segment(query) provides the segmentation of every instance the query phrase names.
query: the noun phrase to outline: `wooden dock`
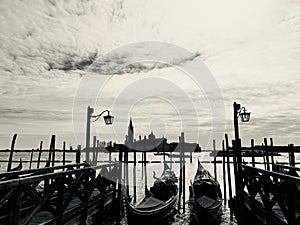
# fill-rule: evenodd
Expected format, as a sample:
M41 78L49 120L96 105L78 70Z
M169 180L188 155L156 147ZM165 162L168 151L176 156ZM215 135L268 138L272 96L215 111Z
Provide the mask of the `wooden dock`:
M296 225L300 224L300 179L299 175L300 169L296 167L294 146L292 144L285 147L280 146L280 147L267 146L267 140L264 139L265 146L263 146L264 152L262 156L264 160L264 169L255 167L257 163L253 154L252 154L252 166L246 165L243 159L242 149L238 143L233 140L233 156L235 164L234 167L236 195L232 200L231 198L230 206L236 217L238 224L287 225ZM283 153L289 152L289 165L282 165L275 163L272 152ZM253 153L254 145L254 140L251 140L251 148Z
M136 184L136 168L138 164L143 164L142 175L147 189L147 164L158 164L164 162L171 165L176 163L180 164L179 184L180 194L178 205L178 210L185 214L185 164L187 158L192 163L192 153L184 141L184 134L182 133L176 146L180 152L160 152L158 148L148 152L131 149L123 145L109 145L108 160L98 159L98 151L96 141L88 150L92 155L88 163L80 163L81 153L87 150L82 151L80 146L75 150L66 151L64 142L62 150L56 150L55 145L55 135L52 135L49 150L43 150L41 141L38 158L34 160L32 156L34 150L27 150L31 154L29 170L12 171L12 163L19 161L13 159L14 147L16 135L14 135L10 152L9 159L1 162L8 162L7 173L0 173L0 224L88 224L90 220L101 224L109 214L113 218L108 224L119 224L122 220L122 190L125 186L129 197L129 177L128 164L133 164L133 183ZM229 144L229 137L225 134L225 139L222 143L222 150L216 150L215 140L213 150L201 150L205 152L210 151L214 159L200 162L214 164L214 175L217 179L217 163L223 163L223 191L228 190L229 198L230 215L232 219L234 214L238 224L285 225L300 225L300 168L296 167L295 153L300 149L292 145L284 146L273 146L273 140L269 146L264 138L264 145L260 146L255 145L252 139L250 147L241 147L241 142L232 141L232 148ZM275 162L274 157L282 153L289 153L289 165ZM76 163L70 165L65 156L70 153L75 153ZM163 156L163 160L147 160L147 153ZM119 161L112 161L111 152L119 153ZM62 151L62 160L57 160L54 153ZM41 159L41 152L47 152L48 156L46 160ZM133 201L136 202L136 187L134 184ZM37 168L32 169L31 163L37 162ZM137 160L137 154L141 154L143 160ZM225 193L223 202L227 205L227 197ZM234 171L234 177L231 177L230 169ZM43 162L47 162L44 167L39 165ZM257 164L265 169L256 168ZM128 154L133 154L130 161ZM258 161L259 156L264 160ZM54 165L59 162L59 166Z
M86 224L87 220L94 219L101 220L101 216L105 210L110 209L110 213L117 218L119 217L118 201L118 194L116 185L118 173L118 164L107 164L92 167L85 163L67 165L30 170L9 172L0 174L0 224L9 224L13 225L22 224ZM110 167L112 172L109 174L107 167Z

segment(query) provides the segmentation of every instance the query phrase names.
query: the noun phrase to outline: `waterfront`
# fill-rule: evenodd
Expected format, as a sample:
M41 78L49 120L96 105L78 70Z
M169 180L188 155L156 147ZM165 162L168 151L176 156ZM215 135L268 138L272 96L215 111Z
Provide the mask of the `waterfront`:
M191 165L188 161L186 164L186 181L187 187L185 188L186 194L186 203L188 202L188 185L193 178L197 167L197 160L204 161L208 161L214 159L209 156L209 152L204 152L202 153L193 153L193 162ZM144 179L142 175L142 166L138 164L137 169L137 201L141 200L144 196ZM152 176L153 170L158 174L162 173L163 168L162 164L154 163L149 163L147 166L147 181L148 185L152 184L154 180ZM186 212L184 215L180 214L177 214L174 216L172 224L176 225L179 224L187 224L189 221L189 213L188 204L186 204ZM236 224L236 221L230 221L230 215L228 207L223 203L223 211L222 220L221 224ZM30 160L30 153L16 152L14 158L16 160L20 158L23 160ZM220 162L217 166L218 179L223 191L222 165ZM152 153L148 153L147 156L149 161L153 161L162 160L162 156L156 156ZM288 157L286 153L281 156L275 157L275 160L281 162L288 162ZM0 160L7 160L9 156L8 152L0 152ZM214 168L213 164L204 163L206 169L210 171L211 174L214 174L213 168ZM104 153L100 153L98 156L98 160L108 160L108 154ZM67 158L66 159L74 162L75 158L75 153L67 153ZM179 169L178 164L172 164L172 167L177 175L179 174ZM132 163L129 167L129 180L132 181L132 173L133 169ZM112 161L117 160L118 156L118 153L112 153ZM2 163L0 169L3 173L6 169L6 164ZM42 159L46 160L48 156L47 152L43 152ZM61 152L57 152L56 156L58 160L62 158ZM24 169L28 169L28 163L24 163ZM256 158L256 161L263 162L262 158ZM233 180L233 169L231 164L231 174ZM130 192L132 195L133 191L132 182ZM34 153L33 159L37 157L37 152ZM137 160L141 160L140 154L138 154ZM36 168L36 164L32 164L32 168ZM234 182L232 182L232 187L234 191ZM258 165L261 169L264 165ZM297 154L296 157L299 161L299 157ZM251 158L245 158L246 161ZM84 154L82 154L83 159L84 161ZM17 166L16 162L13 166ZM45 165L41 164L42 168ZM228 198L228 192L227 194L227 200ZM132 160L131 156L129 159Z

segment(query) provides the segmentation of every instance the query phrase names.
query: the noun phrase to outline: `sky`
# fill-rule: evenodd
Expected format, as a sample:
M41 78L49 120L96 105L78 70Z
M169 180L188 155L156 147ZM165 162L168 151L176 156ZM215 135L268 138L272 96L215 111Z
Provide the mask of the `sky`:
M206 1L202 0L178 1L171 0L159 1L125 0L121 1L91 0L72 1L18 0L7 1L1 0L0 5L0 140L0 148L9 148L12 135L18 132L17 148L35 148L39 146L39 141L49 142L51 134L57 134L58 148L64 139L71 145L84 144L85 122L86 117L85 112L87 105L95 107L95 114L105 109L111 109L116 121L113 126L107 127L101 122L93 124L93 133L101 140L111 140L122 143L126 132L129 116L133 118L137 138L149 134L151 130L158 136L165 136L171 141L177 141L181 131L186 132L186 141L199 143L204 147L211 147L213 116L216 111L222 113L220 107L212 108L213 101L201 74L210 74L222 97L224 125L218 132L222 135L226 132L233 138L232 103L237 100L251 112L251 121L240 125L240 132L244 145L249 145L251 137L255 139L257 144L261 144L264 137L275 139L273 144L284 145L291 143L300 145L299 114L300 95L298 89L300 85L300 2L295 0L246 0ZM99 66L99 80L94 84L98 91L94 96L88 96L89 88L83 90L84 98L77 102L81 86L89 76L92 69ZM149 42L164 43L162 48L152 52L144 52ZM193 68L199 62L202 69L197 77L186 72L181 68ZM169 56L165 62L159 62L152 56L158 52L160 56ZM124 68L112 74L110 69L121 64ZM141 44L131 50L122 52L126 46L135 46L136 42ZM139 61L138 56L149 57L149 61ZM186 50L190 54L178 54L182 50ZM177 50L172 52L170 46L177 46ZM220 147L221 140L216 140ZM80 106L80 110L73 109Z

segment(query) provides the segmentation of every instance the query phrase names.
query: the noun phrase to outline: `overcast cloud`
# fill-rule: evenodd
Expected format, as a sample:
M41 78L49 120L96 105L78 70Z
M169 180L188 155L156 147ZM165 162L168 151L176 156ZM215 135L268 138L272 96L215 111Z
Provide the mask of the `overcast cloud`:
M74 1L15 0L0 2L0 113L0 147L8 147L11 135L16 132L27 137L19 142L24 146L33 147L34 142L55 133L62 139L75 143L72 131L72 105L77 86L91 63L111 50L129 43L154 40L176 44L192 52L196 58L202 59L208 66L214 75L223 93L226 107L227 132L232 132L232 103L235 99L248 107L253 113L253 121L240 129L247 145L250 138L273 137L278 144L300 143L299 124L300 111L299 107L300 97L298 89L300 85L300 2L296 0L258 0L240 1L236 0L214 1L195 0L187 1L160 0L148 1L137 0L109 1L88 0ZM132 81L140 76L164 76L171 81L173 70L166 64L155 63L150 64L137 63L126 68L118 73ZM107 92L103 105L110 107L109 97L118 92L113 87L121 88L127 81L116 81ZM136 121L136 125L144 128L139 132L149 132L144 118ZM179 64L194 60L194 58L187 59L174 56L174 60ZM170 137L177 137L178 128L168 130ZM188 92L193 95L202 94L199 90L191 88ZM104 138L110 138L109 131L104 129ZM205 124L210 121L206 118L198 118ZM185 83L184 78L178 77L178 83ZM115 58L113 63L120 63L121 58ZM80 145L83 140L77 140ZM169 113L170 118L175 115Z

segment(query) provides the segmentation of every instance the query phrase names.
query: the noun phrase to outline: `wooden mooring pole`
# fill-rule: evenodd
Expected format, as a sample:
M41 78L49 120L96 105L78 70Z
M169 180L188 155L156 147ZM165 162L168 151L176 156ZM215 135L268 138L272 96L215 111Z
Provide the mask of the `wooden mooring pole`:
M96 155L96 145L97 137L95 136L93 136L93 148L92 157L93 155L91 162L92 165L95 166L96 166L97 162Z
M185 139L184 132L182 132L181 135L181 143L182 141L181 150L181 159L180 159L182 162L182 186L183 198L182 202L183 214L185 213L185 185L186 187L185 182L186 184L185 179Z
M223 157L222 161L223 167L223 185L224 201L225 206L227 203L227 197L226 182L226 168L225 153L226 155L225 148L225 142L223 139L222 143Z
M52 167L54 167L55 163L55 148L56 136L54 135L52 135L51 142L51 146L50 146L52 153Z
M294 145L292 144L287 145L289 146L289 151L290 149L289 154L289 163L291 167L295 167L295 160Z
M230 219L232 222L233 218L233 201L232 194L231 177L231 173L230 162L229 149L229 145L228 134L225 134L225 141L226 149L227 165L227 171L228 183L229 199L230 216Z
M137 198L136 185L137 185L136 182L136 162L137 160L136 155L136 151L134 150L133 149L134 153L133 151L134 156L133 159L134 157L133 161L134 159L133 174L133 189L134 187L133 193L134 191L133 196L133 200L135 204Z
M77 146L76 155L76 164L79 164L81 160L81 145L79 145ZM79 168L79 167L80 166L76 167Z
M17 134L14 134L13 137L11 145L11 149L10 153L9 160L7 167L7 171L11 171L13 155L14 151L15 143L17 136Z
M274 163L274 158L273 143L273 138L270 138L270 143L271 155L271 159L272 169L273 171L273 167L275 162Z
M66 163L66 143L64 140L63 145L63 165L67 164Z
M270 170L269 155L269 148L268 147L267 138L264 138L265 151L266 157L266 168L269 172Z
M217 141L213 140L213 145L214 159L214 177L216 181L217 179L217 170L216 159L217 155L216 148L216 142Z
M255 167L255 148L254 139L251 139L251 148L252 162L252 166Z
M38 158L37 162L38 160L37 164L37 168L39 168L40 164L41 157L43 144L43 140L42 142L41 140L39 150Z
M31 150L31 156L30 158L29 169L33 168L32 167L32 163L33 159L34 149Z
M145 185L145 194L149 193L148 192L147 187L147 155L146 148L144 152L143 151L144 157L144 171Z
M182 187L182 157L181 153L182 155L181 148L181 138L179 135L179 143L178 141L179 149L179 170L180 168L179 173L179 188L178 192L179 196L178 201L178 211L180 212L181 207L181 203Z

